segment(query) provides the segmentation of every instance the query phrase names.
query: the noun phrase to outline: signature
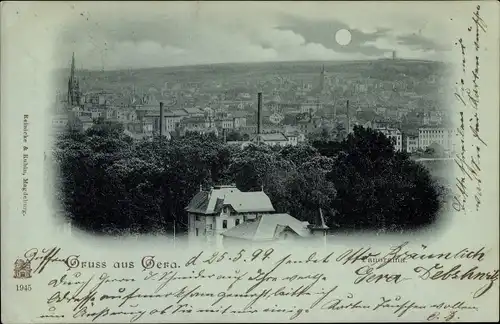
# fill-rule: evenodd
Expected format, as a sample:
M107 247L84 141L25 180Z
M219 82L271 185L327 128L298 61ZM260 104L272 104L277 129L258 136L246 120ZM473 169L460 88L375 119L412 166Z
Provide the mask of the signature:
M62 248L56 247L45 249L32 248L25 252L24 257L32 264L37 264L33 271L35 274L39 274L43 272L49 264L63 264L69 269L74 268L77 264L79 256L77 255L72 255L62 258L60 253Z

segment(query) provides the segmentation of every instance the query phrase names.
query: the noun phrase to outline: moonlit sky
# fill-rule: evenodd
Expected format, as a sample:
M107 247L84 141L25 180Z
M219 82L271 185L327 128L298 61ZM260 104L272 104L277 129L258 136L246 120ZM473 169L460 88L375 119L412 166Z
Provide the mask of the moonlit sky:
M81 6L74 9L74 17L70 17L70 22L61 29L56 51L60 57L61 67L67 67L73 50L77 59L77 68L92 69L107 69L139 68L219 63L315 60L357 60L390 57L394 49L400 58L415 59L444 60L452 47L454 38L445 35L449 19L443 14L436 18L437 6L406 6L405 2L389 3L290 2L242 3L227 2L151 3L120 3L108 2L103 5L94 3L83 10ZM344 47L335 41L335 32L344 28L351 32L351 42Z

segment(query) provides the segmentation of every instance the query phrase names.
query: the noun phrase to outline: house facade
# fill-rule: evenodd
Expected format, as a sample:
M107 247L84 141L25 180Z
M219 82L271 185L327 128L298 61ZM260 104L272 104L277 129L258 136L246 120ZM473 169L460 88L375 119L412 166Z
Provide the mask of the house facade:
M59 114L52 117L52 129L53 133L58 134L65 132L67 129L69 121L68 115L66 114Z
M188 237L190 242L214 244L221 247L222 245L222 233L250 220L256 219L264 214L271 213L275 211L273 206L269 198L263 191L249 192L242 192L233 185L215 186L206 191L201 189L192 199L190 203L186 208L188 215Z
M382 133L391 140L393 144L396 151L402 151L403 144L402 141L402 134L400 130L399 129L391 128L377 128L376 130Z
M412 135L408 135L406 139L406 150L408 153L412 153L417 151L419 147L418 140L418 136Z
M435 143L439 144L441 146L447 151L451 150L452 152L454 149L454 143L453 138L454 130L452 129L433 127L429 127L425 128L419 128L418 139L419 148L424 150L428 147Z
M201 189L192 199L186 210L188 214L188 237L190 244L207 244L214 245L220 248L236 244L265 244L271 242L281 243L313 238L317 242L326 243L326 236L329 229L326 225L322 210L319 209L318 217L312 223L301 221L286 213L276 213L270 199L263 191L249 192L242 192L233 185L227 186L217 186L205 191Z

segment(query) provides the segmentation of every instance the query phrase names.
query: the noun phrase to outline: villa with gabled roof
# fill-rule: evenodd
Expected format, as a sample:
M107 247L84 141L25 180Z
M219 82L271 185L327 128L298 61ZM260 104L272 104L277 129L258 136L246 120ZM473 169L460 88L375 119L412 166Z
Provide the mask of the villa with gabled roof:
M222 247L225 242L265 242L288 239L295 239L317 237L323 237L328 230L321 212L318 224L311 224L307 222L303 222L286 213L276 213L270 199L264 191L242 192L234 185L214 186L209 190L200 190L192 199L186 210L188 214L188 237L190 242L209 243Z
M206 191L201 189L192 199L190 203L186 208L188 215L188 235L190 240L195 240L197 239L209 241L221 241L221 233L251 219L255 219L260 215L274 212L275 210L269 198L263 191L245 192L241 191L233 185L227 185L225 186L215 186Z

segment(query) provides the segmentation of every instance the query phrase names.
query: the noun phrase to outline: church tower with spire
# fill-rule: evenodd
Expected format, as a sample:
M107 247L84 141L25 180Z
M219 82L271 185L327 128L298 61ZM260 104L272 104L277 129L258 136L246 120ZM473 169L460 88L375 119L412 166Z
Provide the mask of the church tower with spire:
M80 104L81 92L80 94L79 82L75 75L75 56L74 52L73 52L71 64L70 76L68 80L68 99L67 97L68 105L71 107L75 106Z
M322 92L324 90L325 76L325 67L323 63L321 73L320 72L319 86L319 92Z

